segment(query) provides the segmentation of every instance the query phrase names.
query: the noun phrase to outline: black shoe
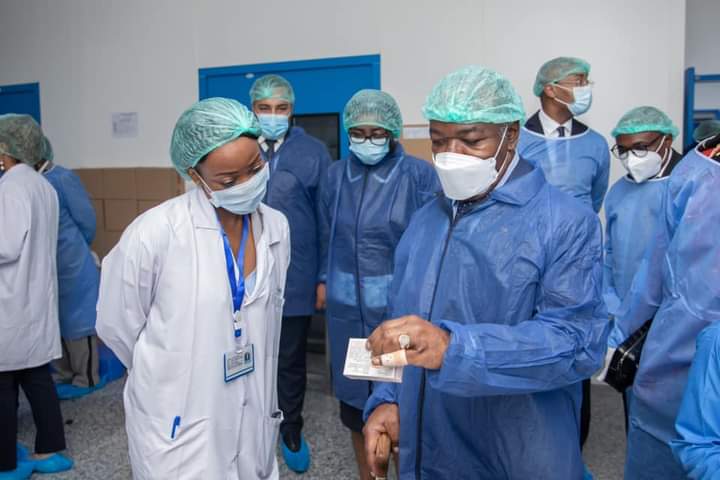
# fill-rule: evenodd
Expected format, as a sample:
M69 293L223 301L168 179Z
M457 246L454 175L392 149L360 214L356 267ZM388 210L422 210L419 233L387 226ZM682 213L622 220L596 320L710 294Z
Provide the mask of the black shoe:
M301 437L300 432L293 431L289 431L282 434L283 441L285 445L291 452L295 453L299 451L301 447Z

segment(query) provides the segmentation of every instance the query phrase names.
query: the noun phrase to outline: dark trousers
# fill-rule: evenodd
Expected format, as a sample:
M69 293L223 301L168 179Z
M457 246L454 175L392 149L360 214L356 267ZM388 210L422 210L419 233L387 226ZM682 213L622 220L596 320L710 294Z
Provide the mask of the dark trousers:
M629 431L629 427L628 423L629 419L629 400L627 392L627 390L626 390L622 392L623 407L624 415L624 421L626 436L627 438Z
M278 396L279 408L284 412L284 419L280 428L282 434L295 433L299 434L303 426L302 412L306 388L306 378L307 368L306 355L307 337L312 316L293 316L291 317L283 317L279 353L278 380Z
M587 379L582 382L582 394L581 415L580 424L581 428L580 431L580 444L582 449L589 435L591 416L591 380Z
M23 370L0 372L0 471L16 470L16 443L18 423L17 412L19 404L19 386L22 388L30 404L37 433L35 441L35 452L39 454L57 452L66 449L63 421L59 402L48 364L42 366Z

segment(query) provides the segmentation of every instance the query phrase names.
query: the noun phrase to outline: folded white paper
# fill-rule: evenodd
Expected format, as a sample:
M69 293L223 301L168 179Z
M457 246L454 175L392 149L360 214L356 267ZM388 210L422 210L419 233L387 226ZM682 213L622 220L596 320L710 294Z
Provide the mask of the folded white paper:
M401 383L403 367L385 367L372 365L371 358L371 352L366 349L366 339L360 338L351 338L349 339L343 374L346 377L355 380L360 380Z

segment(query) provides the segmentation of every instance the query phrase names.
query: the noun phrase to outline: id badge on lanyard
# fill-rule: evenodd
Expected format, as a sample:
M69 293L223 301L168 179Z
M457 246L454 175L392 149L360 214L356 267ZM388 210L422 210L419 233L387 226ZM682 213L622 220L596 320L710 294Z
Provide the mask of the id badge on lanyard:
M244 338L240 314L245 293L244 270L244 259L249 231L249 215L244 215L243 220L243 226L241 243L237 256L237 267L240 279L236 278L232 248L225 232L221 226L227 272L232 298L233 311L231 316L232 324L232 333L235 344L235 350L223 354L223 372L225 382L229 382L254 371L254 345L246 342Z

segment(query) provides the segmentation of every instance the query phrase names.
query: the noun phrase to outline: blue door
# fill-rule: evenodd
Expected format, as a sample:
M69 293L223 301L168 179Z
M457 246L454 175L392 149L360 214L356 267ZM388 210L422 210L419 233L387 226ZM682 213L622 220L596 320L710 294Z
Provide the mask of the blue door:
M282 75L292 84L296 98L294 114L296 124L303 126L312 134L318 136L328 144L328 148L336 157L348 155L348 139L342 127L342 112L345 105L354 93L363 88L380 89L380 55L359 56L299 61L199 69L199 98L222 97L233 98L250 107L249 91L254 81L260 76L271 73ZM334 141L326 135L329 129L337 132Z
M41 121L40 110L39 83L32 83L28 84L23 84L4 86L0 86L0 114L12 113L23 114L30 114L39 124Z

